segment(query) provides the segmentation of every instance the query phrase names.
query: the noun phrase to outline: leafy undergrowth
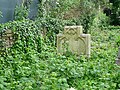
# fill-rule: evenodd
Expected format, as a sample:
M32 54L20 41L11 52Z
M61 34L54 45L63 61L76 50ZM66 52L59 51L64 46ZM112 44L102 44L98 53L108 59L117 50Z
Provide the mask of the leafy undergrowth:
M115 90L120 89L120 67L115 64L115 60L117 55L118 45L117 47L115 40L117 39L115 38L119 36L120 31L118 30L97 30L91 32L92 39L91 42L92 43L91 50L91 57L88 59L83 56L79 58L74 55L69 54L65 55L60 55L56 54L56 50L54 46L46 45L40 36L33 36L37 34L34 34L30 33L30 36L26 34L24 34L27 39L29 43L23 42L25 38L21 36L12 48L8 50L6 50L7 52L0 57L0 89L3 90L67 90L67 89L72 87L76 89L77 90ZM16 27L18 28L24 32L26 24L25 23L24 28L22 27ZM37 43L40 39L40 46L41 48L39 50L39 44ZM20 32L17 33L20 34Z

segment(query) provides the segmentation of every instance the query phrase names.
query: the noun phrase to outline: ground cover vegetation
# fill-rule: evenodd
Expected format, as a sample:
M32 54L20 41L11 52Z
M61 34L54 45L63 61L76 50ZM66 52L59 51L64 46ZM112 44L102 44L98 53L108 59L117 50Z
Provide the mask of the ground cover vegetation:
M38 16L33 20L28 19L29 5L32 1L16 8L15 15L15 21L9 22L4 24L0 24L0 34L4 33L6 29L11 29L14 34L14 45L10 48L2 48L0 54L0 89L3 90L66 90L72 87L78 90L116 90L120 89L120 67L115 64L115 60L117 55L118 48L120 44L120 26L110 26L110 18L103 14L102 10L105 6L109 7L109 2L105 0L99 1L99 3L95 0L55 0L54 1L50 0L40 0ZM74 55L69 53L62 55L56 53L56 34L63 31L64 25L83 25L84 33L91 33L91 56L89 59L84 56L79 57L79 58Z

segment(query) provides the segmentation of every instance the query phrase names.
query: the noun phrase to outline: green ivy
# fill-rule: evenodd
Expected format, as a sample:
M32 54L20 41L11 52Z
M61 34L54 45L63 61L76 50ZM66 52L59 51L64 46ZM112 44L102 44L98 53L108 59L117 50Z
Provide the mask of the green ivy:
M50 44L46 44L48 39L45 40L45 42L41 36L42 26L46 25L45 27L49 30L53 29L49 29L49 25L57 25L52 22L57 22L56 20L52 19L48 19L47 22L49 21L48 25L43 22L42 22L27 20L10 22L5 24L0 25L1 31L5 28L11 29L14 33L15 42L13 46L13 47L6 49L5 53L0 57L0 89L3 90L65 90L72 87L79 90L86 89L97 90L101 89L102 90L106 89L115 90L120 88L120 67L115 64L114 65L115 61L117 50L115 43L115 37L120 35L119 34L119 30L103 30L91 31L93 37L92 38L92 42L91 57L88 59L83 56L80 58L76 57L76 56L71 54L67 55L60 55L56 53L56 48ZM57 28L59 26L52 26ZM57 30L58 29L54 29L52 30ZM49 43L53 43L54 42L49 42Z
M4 24L0 24L0 33L3 33L5 30L10 29L14 34L14 43L12 47L4 49L0 57L0 89L3 90L66 90L70 88L74 88L78 90L90 89L91 90L116 90L120 88L120 67L115 64L116 55L118 50L116 42L116 37L119 37L119 33L120 33L119 27L114 27L102 28L106 30L91 30L91 56L89 59L84 56L79 57L79 58L74 55L70 53L68 53L64 55L57 54L56 49L56 36L59 32L63 31L65 25L78 25L82 24L86 26L87 25L91 24L92 21L94 16L93 13L88 12L88 16L84 13L92 9L86 7L87 11L83 12L86 17L80 18L79 21L76 17L75 19L63 20L59 18L51 17L51 15L50 14L45 16L44 15L42 11L41 12L41 16L34 21L27 19L27 12L25 8L25 14L20 11L21 14L17 15L20 16L22 15L26 17L19 17L17 21L9 22ZM88 2L86 4L84 0L84 5L90 5L92 4ZM50 0L44 0L47 2ZM40 3L44 5L46 4L44 3ZM89 16L93 15L93 17ZM70 5L73 4L72 2ZM104 18L101 19L104 20ZM65 1L61 2L62 3ZM90 22L88 21L91 20Z

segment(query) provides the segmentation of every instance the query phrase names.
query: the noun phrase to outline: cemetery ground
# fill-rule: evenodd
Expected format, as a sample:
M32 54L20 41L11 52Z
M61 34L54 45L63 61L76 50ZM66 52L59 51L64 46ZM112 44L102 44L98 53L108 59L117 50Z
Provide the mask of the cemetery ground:
M120 17L119 19L120 13L120 0L20 0L21 4L15 0L18 5L14 3L10 3L4 0L1 0L0 21L1 22L0 27L0 90L69 90L73 89L78 90L120 90L120 65L116 65L120 61L116 61L119 55L118 54L118 47L120 47ZM80 32L72 31L74 29L67 29L64 34L60 34L65 26L76 26L78 25L82 25L84 33ZM71 52L68 52L62 55L57 53L58 52L64 53L69 47ZM84 55L78 56L84 54L90 56L89 58ZM60 49L56 50L57 49L60 45ZM35 6L34 10L31 8ZM82 42L85 46L81 45ZM37 14L33 13L37 11ZM5 21L7 23L1 23ZM89 46L91 42L91 48ZM76 53L77 55L71 54ZM13 7L11 8L7 6ZM90 37L91 35L91 41Z
M79 58L74 55L70 54L62 55L56 54L56 50L54 46L49 45L41 41L42 47L41 52L38 52L28 46L30 48L27 48L27 52L21 52L18 48L22 48L22 44L17 46L9 52L9 50L8 49L7 55L4 55L0 57L0 89L3 90L67 90L69 88L75 88L75 90L119 90L120 88L120 67L114 63L117 57L118 47L116 43L117 36L118 38L120 34L120 29L109 29L99 30L95 29L97 30L91 30L91 56L89 59L84 56L82 56ZM24 42L19 42L22 43Z

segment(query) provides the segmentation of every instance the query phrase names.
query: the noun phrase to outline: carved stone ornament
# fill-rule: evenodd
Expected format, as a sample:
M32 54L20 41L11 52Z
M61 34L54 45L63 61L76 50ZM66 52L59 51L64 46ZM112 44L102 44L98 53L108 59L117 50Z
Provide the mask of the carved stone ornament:
M58 34L57 37L57 49L58 53L62 54L65 53L67 52L65 51L69 51L75 54L80 55L88 55L86 56L90 57L90 34L83 34L82 31L82 26L65 26L63 33L64 34Z

